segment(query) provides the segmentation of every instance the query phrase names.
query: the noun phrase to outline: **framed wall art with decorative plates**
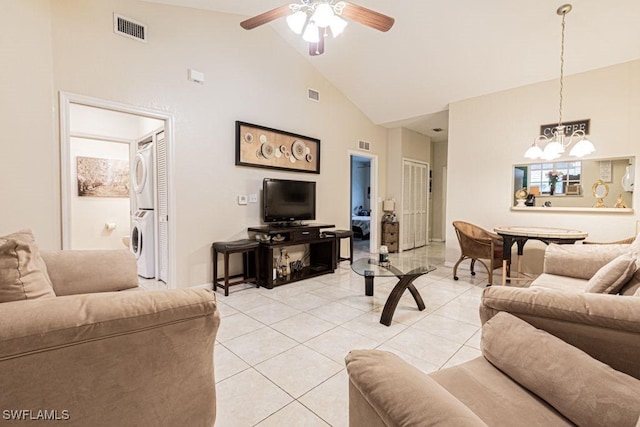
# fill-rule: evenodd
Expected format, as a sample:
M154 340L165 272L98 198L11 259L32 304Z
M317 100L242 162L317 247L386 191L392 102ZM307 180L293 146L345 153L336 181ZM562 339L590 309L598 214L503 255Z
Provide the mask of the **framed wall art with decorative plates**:
M288 132L248 123L236 121L236 165L284 170L320 174L320 140L313 138Z

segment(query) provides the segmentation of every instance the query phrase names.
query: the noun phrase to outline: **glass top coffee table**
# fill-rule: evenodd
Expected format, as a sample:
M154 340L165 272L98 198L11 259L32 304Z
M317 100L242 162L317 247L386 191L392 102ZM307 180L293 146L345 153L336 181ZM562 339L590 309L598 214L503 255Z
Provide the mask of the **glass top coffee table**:
M386 263L380 263L376 257L355 260L351 266L354 272L364 277L365 281L365 295L370 296L374 296L374 277L397 277L399 280L389 295L386 302L381 316L380 323L387 326L390 325L396 308L404 292L408 289L413 297L420 311L424 310L425 306L420 294L413 284L414 280L423 275L435 270L435 267L428 265L425 259L412 258L408 258L397 256L391 256L390 261Z

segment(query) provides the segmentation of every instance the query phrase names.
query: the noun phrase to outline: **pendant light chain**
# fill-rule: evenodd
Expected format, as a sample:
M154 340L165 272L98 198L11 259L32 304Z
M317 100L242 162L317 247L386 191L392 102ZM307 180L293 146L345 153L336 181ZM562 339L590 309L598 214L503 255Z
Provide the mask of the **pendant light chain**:
M560 61L560 80L559 113L559 117L558 126L562 126L562 118L563 96L563 91L564 69L564 56L565 34L565 27L566 13L563 13L562 16L561 48Z
M561 157L564 153L566 148L575 143L569 154L570 156L581 157L588 155L596 151L595 147L592 142L588 139L586 132L589 120L574 122L580 126L573 126L567 129L563 124L564 64L566 16L572 9L572 4L564 4L556 10L557 15L562 15L560 63L559 107L558 125L549 131L549 129L544 129L543 133L534 139L533 143L527 150L524 156L529 159L541 159L548 161ZM566 135L568 131L571 135ZM540 147L543 144L544 149Z

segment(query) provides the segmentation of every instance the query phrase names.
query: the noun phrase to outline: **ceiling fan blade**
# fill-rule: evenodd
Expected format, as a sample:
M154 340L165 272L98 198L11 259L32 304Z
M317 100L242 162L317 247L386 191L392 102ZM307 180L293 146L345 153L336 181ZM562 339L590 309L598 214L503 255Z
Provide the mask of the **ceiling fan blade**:
M318 56L324 53L325 43L325 31L320 28L318 29L319 33L319 41L316 43L309 43L309 55L312 56Z
M240 23L241 27L247 30L249 30L272 21L279 18L289 15L291 12L289 5L284 5L248 19Z
M383 32L387 32L393 26L395 19L391 17L352 3L345 2L345 6L342 12L342 16L370 27Z

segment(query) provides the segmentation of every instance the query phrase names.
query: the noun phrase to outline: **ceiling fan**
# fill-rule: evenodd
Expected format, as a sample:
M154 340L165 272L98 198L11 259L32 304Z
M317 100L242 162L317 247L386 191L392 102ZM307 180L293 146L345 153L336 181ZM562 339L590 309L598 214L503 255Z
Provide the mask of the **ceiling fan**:
M309 55L314 56L321 55L324 51L324 40L330 30L334 38L341 34L347 24L346 18L383 32L388 31L395 22L394 18L352 3L344 1L326 0L299 0L299 2L281 6L248 19L240 23L242 28L249 30L277 19L286 16L289 27L297 34L301 34L303 39L309 43Z

